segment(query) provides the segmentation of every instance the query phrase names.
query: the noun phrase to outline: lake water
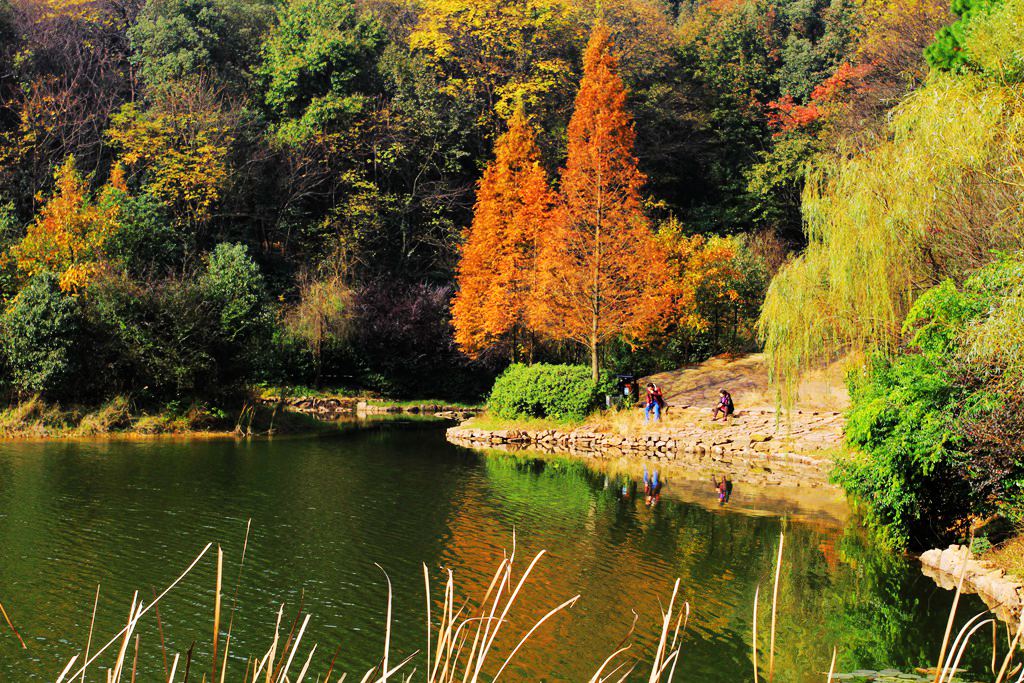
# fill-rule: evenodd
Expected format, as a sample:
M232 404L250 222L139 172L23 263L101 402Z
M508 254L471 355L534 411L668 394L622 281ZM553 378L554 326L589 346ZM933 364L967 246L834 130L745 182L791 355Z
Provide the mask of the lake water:
M655 507L621 495L622 480L576 463L479 454L447 444L440 423L397 423L344 428L338 435L306 439L0 443L0 599L27 643L25 651L0 622L0 681L51 681L86 642L96 587L101 586L94 642L105 642L124 625L134 590L147 600L176 577L209 541L224 547L225 623L231 607L247 521L253 524L237 592L229 680L240 680L248 657L266 652L282 602L286 631L300 605L312 616L304 642L319 644L312 670L321 676L337 651L336 669L357 681L382 655L387 589L379 564L391 578L395 591L392 661L425 646L423 563L435 584L435 616L443 569L453 570L459 596L482 594L515 533L520 573L536 551L547 550L518 604L505 641L517 641L525 622L579 592L580 602L542 628L514 660L502 680L584 681L617 646L638 614L631 657L646 658L655 644L660 605L668 599L675 577L692 608L677 679L697 683L750 679L752 607L756 586L762 591L762 651L766 648L773 563L781 529L786 533L784 566L779 587L777 681L823 681L834 645L839 645L839 669L927 666L936 658L952 596L921 575L912 562L872 549L852 523L843 524L827 514L786 518L757 506L763 492L737 491L737 504L719 507L710 488L669 487ZM140 626L139 681L158 681L162 675L161 630L169 654L194 647L193 681L209 674L216 557L211 553L160 605L160 623L151 612ZM990 654L980 641L969 656L978 670ZM961 611L964 619L982 608L972 596Z

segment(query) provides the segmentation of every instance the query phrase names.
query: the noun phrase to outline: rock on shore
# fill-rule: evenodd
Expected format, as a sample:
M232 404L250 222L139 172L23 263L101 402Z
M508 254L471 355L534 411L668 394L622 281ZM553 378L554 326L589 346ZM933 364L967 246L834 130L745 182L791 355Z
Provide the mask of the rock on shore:
M977 559L966 546L952 545L945 549L932 549L922 554L920 558L925 574L945 589L955 589L963 575L965 592L978 594L982 599L1002 620L1013 623L1020 619L1024 605L1024 580L1009 574L991 562Z

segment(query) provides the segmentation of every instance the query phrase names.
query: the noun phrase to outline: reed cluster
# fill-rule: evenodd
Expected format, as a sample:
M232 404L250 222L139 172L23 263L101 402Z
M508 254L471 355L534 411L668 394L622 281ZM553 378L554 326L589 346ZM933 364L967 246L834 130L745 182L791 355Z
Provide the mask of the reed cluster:
M507 678L511 662L545 624L577 603L581 595L570 596L541 614L526 615L528 628L509 635L517 600L546 551L535 554L520 575L514 538L511 551L503 556L484 594L477 600L464 600L457 595L454 573L447 569L438 614L434 613L430 575L424 564L426 638L423 649L407 653L392 652L392 584L385 571L388 590L382 653L359 677L360 683L374 683L422 681L426 683L476 683ZM163 652L163 672L144 672L139 669L139 639L136 631L142 619L152 613L159 623L159 602L173 590L212 552L213 543L207 545L175 580L147 604L135 592L125 626L102 645L93 648L93 627L99 599L98 588L86 648L66 662L55 683L84 682L87 674L101 674L106 683L135 683L138 675L171 683L240 681L244 683L344 683L350 675L334 670L338 652L319 671L313 660L318 648L304 639L312 615L299 612L289 628L284 622L284 605L280 606L267 649L248 656L244 670L228 670L231 660L232 630L238 595L237 582L224 628L224 552L216 548L216 588L214 601L211 662L202 664L192 659L192 648L184 654ZM682 599L678 578L662 613L657 646L646 660L629 655L638 615L617 647L599 665L587 683L620 682L642 678L649 683L671 683L677 675L691 611L689 603ZM1024 665L1018 659L1024 628L1024 619L1014 632L1007 626L1007 647L1001 658L996 620L984 612L973 617L951 638L965 579L961 575L933 674L935 683L953 683L968 644L985 626L991 626L993 683L1024 683ZM761 586L754 592L751 671L734 679L772 682L776 674L775 660L780 576L783 565L784 535L780 535L772 585L767 653L760 653L758 629ZM835 680L838 647L834 648L829 671L820 673L827 683ZM0 604L0 614L15 637L26 647L8 615ZM243 574L248 537L248 528L237 579Z

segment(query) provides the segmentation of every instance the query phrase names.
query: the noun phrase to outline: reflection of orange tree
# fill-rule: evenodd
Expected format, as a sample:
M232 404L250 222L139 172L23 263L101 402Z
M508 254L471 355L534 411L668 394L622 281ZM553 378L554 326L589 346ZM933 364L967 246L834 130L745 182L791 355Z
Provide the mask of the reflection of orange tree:
M620 623L632 608L641 614L639 646L649 646L652 633L644 630L655 621L661 580L677 575L681 580L681 595L693 607L691 638L714 640L713 649L694 644L693 652L685 650L690 669L717 668L722 662L747 667L753 597L758 582L769 593L780 524L776 518L739 515L663 499L657 508L647 508L637 499L622 503L615 494L623 481L612 479L605 488L604 477L577 461L555 459L538 464L527 458L496 456L486 461L491 504L503 510L527 511L522 538L559 536L564 542L551 549L557 562L539 576L554 586L567 582L585 595L580 605L592 611L587 620L576 628L603 628L610 635L608 624ZM786 680L781 671L807 672L807 662L826 669L832 646L821 634L822 612L829 602L830 571L817 546L834 535L835 529L802 524L790 530L780 592L779 681ZM570 640L581 636L568 620L557 625ZM768 621L761 630L768 634Z

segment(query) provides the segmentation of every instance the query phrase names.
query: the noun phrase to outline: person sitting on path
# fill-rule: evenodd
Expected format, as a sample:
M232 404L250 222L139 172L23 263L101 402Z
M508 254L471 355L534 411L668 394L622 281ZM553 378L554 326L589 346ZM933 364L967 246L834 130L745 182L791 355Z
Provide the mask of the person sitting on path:
M655 421L660 421L662 412L665 406L664 398L661 389L653 383L649 383L647 386L646 400L644 409L645 419L645 423L649 422L651 412L653 411Z
M723 420L728 423L729 418L734 414L735 410L733 401L729 392L725 389L721 389L719 402L713 411L713 416L712 420L716 421L720 412L722 412Z

